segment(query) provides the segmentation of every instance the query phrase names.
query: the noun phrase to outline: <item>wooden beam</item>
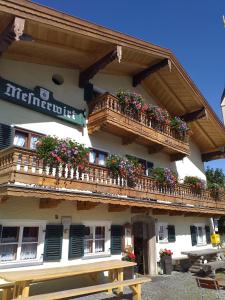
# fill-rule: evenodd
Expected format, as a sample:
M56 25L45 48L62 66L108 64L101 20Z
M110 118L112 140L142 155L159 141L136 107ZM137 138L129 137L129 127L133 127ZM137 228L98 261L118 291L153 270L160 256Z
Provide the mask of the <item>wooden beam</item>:
M41 209L52 208L56 208L59 204L60 202L61 204L61 200L55 199L42 198L41 200L40 198L39 207Z
M205 108L206 107L204 107L200 109L189 113L187 113L179 117L182 119L186 122L188 123L191 122L201 119L205 117L207 117L207 112Z
M129 206L124 205L120 205L108 204L108 212L119 212L127 210L129 207Z
M114 50L107 54L85 70L80 73L79 80L79 86L80 88L84 88L89 82L89 80L95 76L100 70L104 68L109 64L116 59L120 62L122 54L122 48L121 46L117 46Z
M172 162L176 161L183 160L184 157L186 157L186 155L181 153L176 153L178 154L171 154L170 157L170 161Z
M77 210L89 210L94 208L100 203L95 202L83 201L77 201Z
M6 27L0 35L0 55L2 55L14 41L19 41L21 36L23 35L23 32L25 24L25 19L19 18L20 17L16 17L11 20L11 21Z
M132 208L131 206L131 213L144 213L149 212L149 209L145 207L137 207L133 206Z
M184 215L184 217L190 217L195 216L199 216L202 214L198 212L185 212Z
M132 143L136 141L135 140L139 137L137 135L133 134L129 134L129 135L122 137L122 145L127 145Z
M207 153L203 153L202 156L202 161L205 162L218 159L222 159L225 158L225 146L224 148L223 146L221 150Z
M148 147L148 153L151 154L152 154L162 151L162 149L165 147L161 145L155 145L153 146Z
M184 212L180 211L171 211L170 213L169 211L169 216L180 216L184 214Z
M8 199L8 196L6 195L2 196L0 198L0 204L1 204L5 203Z
M152 209L152 214L155 215L168 215L169 213L169 211L165 209L166 210L162 209Z
M138 73L133 76L133 87L135 87L139 84L147 77L156 72L162 68L166 66L169 66L170 64L168 59L164 59L159 62Z

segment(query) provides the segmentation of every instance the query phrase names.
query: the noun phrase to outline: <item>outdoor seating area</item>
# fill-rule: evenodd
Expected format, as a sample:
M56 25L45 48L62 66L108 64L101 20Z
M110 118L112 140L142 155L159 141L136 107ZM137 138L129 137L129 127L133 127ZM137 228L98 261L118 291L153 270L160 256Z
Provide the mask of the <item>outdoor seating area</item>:
M62 299L70 297L106 291L111 292L111 294L114 288L118 294L123 293L124 287L131 287L133 294L133 300L141 300L141 284L151 281L150 277L133 278L124 280L124 269L135 267L136 263L125 261L114 260L110 261L105 261L94 263L79 265L64 267L37 269L26 270L26 272L22 270L18 271L10 271L0 272L0 278L5 280L10 283L0 285L0 287L3 291L2 300L18 299L17 298L38 300ZM30 286L35 283L53 280L63 278L68 278L74 276L84 275L87 274L96 280L96 285L55 292L44 294L30 296ZM98 274L105 271L108 271L109 282L103 284L98 282Z

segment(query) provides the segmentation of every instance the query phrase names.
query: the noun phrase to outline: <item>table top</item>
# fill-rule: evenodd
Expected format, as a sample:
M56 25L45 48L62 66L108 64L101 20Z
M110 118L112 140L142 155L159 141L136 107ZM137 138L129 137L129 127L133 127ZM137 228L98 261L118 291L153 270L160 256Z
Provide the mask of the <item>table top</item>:
M211 255L219 253L224 252L224 249L202 249L204 250L200 250L186 251L182 251L181 254L186 254L184 255L199 257L197 256Z
M136 265L136 263L127 261L115 260L110 260L108 261L104 261L86 264L69 266L49 268L38 269L34 269L23 271L22 270L18 271L10 271L0 272L0 278L4 279L4 280L12 282L27 281L41 281L77 275L81 275L91 273L106 271L134 266Z

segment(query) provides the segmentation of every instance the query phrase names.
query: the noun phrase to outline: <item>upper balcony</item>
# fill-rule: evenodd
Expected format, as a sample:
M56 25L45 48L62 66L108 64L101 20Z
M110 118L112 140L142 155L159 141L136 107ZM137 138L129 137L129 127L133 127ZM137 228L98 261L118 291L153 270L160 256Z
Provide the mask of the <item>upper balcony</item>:
M0 151L0 199L5 196L13 196L46 199L74 200L78 201L82 200L95 202L116 204L128 206L137 206L153 208L170 211L172 213L176 212L219 215L224 214L225 208L225 198L218 200L207 190L203 190L199 193L195 192L190 186L182 184L177 184L173 187L162 184L147 176L139 176L134 188L129 187L126 180L118 177L116 179L107 168L90 164L87 171L82 173L72 169L68 169L67 166L59 166L57 169L47 165L43 165L43 162L38 161L35 151L31 150L27 150L17 147L12 147L7 149Z
M161 125L150 120L145 113L140 113L135 116L123 110L117 98L109 93L105 93L89 103L88 129L89 135L99 130L103 130L113 134L122 138L122 144L128 144L134 142L147 146L150 154L151 153L162 151L166 152L172 155L177 154L184 156L189 155L190 153L188 134L178 134L168 125Z

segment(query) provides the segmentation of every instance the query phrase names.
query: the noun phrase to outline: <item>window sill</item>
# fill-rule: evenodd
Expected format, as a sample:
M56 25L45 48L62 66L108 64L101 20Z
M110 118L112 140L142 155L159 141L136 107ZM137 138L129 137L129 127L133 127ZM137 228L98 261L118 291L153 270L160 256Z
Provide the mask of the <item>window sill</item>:
M108 253L103 253L101 254L96 254L86 255L82 257L82 260L86 260L90 259L101 258L109 257L112 255Z
M3 269L13 268L22 267L31 266L35 266L43 264L43 261L34 261L36 260L27 262L23 261L9 262L0 262L0 268Z

